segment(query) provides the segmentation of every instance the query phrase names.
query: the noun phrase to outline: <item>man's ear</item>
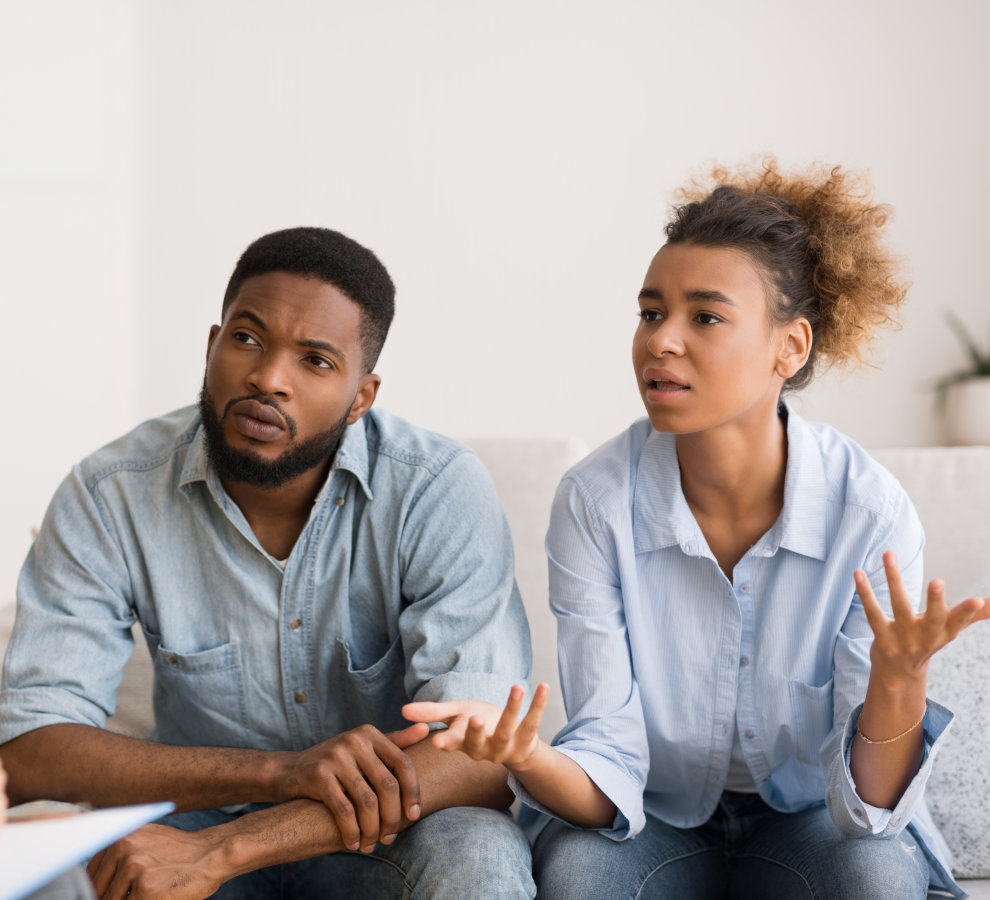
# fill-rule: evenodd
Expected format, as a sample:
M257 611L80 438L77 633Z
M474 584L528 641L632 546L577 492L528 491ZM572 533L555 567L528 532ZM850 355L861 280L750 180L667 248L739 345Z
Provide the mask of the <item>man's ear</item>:
M208 362L211 349L216 338L220 330L220 325L215 324L211 326L208 339L206 357Z
M781 327L779 351L775 368L776 373L785 381L797 373L807 361L811 351L813 336L811 326L807 319L802 317L787 323Z
M369 373L362 376L354 401L347 419L347 425L353 424L366 414L375 401L382 377L375 373Z

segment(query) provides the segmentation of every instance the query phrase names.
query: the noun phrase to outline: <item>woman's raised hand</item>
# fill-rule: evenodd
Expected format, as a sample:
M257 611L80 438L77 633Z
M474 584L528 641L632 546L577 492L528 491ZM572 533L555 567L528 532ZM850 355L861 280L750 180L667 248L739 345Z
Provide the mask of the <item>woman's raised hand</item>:
M437 748L450 751L460 750L475 760L484 760L509 766L522 765L532 756L540 743L538 727L547 702L549 686L542 682L536 689L529 710L520 721L519 716L525 691L519 684L512 688L504 710L484 701L462 700L439 702L412 702L401 708L405 718L414 722L444 722L448 729L435 733L431 740Z
M946 605L944 581L934 580L929 583L925 611L915 614L902 581L895 552L889 551L882 556L890 593L893 619L888 619L875 597L864 572L858 569L854 574L856 588L874 636L870 659L875 670L879 667L878 674L895 679L913 680L925 675L928 660L972 623L990 618L990 597L982 598L971 597L951 607Z

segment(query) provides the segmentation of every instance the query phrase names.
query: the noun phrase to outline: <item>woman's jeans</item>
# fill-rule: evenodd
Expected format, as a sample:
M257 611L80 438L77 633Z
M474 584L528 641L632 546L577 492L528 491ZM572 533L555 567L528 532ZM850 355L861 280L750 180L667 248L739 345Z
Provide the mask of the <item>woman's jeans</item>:
M534 845L534 871L539 897L549 900L623 900L627 898L687 898L691 900L801 900L805 898L847 900L923 900L927 894L930 870L920 847L906 829L894 838L844 838L837 830L824 806L790 814L773 811L756 795L726 792L710 820L698 828L678 829L648 815L645 829L633 838L617 843L595 831L574 829L555 819L545 828Z

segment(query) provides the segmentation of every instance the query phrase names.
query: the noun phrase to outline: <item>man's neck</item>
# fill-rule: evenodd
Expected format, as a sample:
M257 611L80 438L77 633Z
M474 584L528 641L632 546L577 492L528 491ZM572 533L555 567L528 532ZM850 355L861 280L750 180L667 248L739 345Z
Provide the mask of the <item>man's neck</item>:
M308 520L314 502L325 482L330 470L330 462L301 475L277 488L261 488L246 482L227 480L222 482L224 489L241 510L253 532L265 550L275 558L281 560L287 558Z

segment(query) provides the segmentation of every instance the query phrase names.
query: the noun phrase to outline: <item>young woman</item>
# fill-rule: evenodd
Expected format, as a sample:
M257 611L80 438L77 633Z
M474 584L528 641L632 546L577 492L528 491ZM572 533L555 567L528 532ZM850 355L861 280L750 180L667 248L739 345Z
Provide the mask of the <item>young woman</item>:
M715 187L686 191L639 291L639 321L633 341L633 369L647 415L566 474L554 502L547 541L551 604L558 618L559 669L569 722L550 747L536 736L548 689L542 684L521 723L522 688L514 688L504 711L475 701L407 706L408 719L447 722L435 745L506 765L518 796L550 820L535 843L534 864L541 897L924 898L930 885L956 891L946 846L927 813L921 794L951 712L926 699L927 660L968 625L990 616L990 598L972 598L948 609L942 581L929 583L925 613L914 613L921 593L923 533L911 503L895 480L852 441L827 426L805 422L781 397L806 385L820 366L858 361L876 327L892 320L906 291L881 240L887 211L874 205L866 181L838 168L785 175L772 161L753 172L715 172Z

